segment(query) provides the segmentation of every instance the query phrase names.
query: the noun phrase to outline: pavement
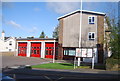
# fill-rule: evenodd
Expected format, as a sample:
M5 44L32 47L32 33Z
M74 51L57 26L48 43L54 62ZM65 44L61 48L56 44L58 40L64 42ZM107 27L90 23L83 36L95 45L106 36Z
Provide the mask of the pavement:
M6 68L6 67L13 67L13 66L23 66L23 65L37 65L38 64L52 63L53 62L53 59L47 59L47 58L39 58L39 57L23 57L24 56L2 55L0 60L2 60L2 66L1 66L2 68ZM61 63L61 62L67 62L63 60L55 60L55 62L57 62L57 63ZM0 62L1 62L1 61Z
M37 70L50 71L54 71L65 72L69 72L82 73L93 73L106 74L120 74L120 71L109 71L97 69L93 69L89 68L90 69L78 68L69 70L71 69L67 70L68 69L45 69L37 68L33 68L33 70Z
M34 65L41 64L48 63L52 62L52 59L43 59L35 57L28 57L14 56L2 56L2 68L15 66L26 65Z

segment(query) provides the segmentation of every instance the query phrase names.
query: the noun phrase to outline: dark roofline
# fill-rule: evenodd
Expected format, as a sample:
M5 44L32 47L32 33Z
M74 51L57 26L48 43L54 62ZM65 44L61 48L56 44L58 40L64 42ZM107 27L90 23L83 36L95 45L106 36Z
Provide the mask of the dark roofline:
M11 37L4 37L5 40L9 39Z

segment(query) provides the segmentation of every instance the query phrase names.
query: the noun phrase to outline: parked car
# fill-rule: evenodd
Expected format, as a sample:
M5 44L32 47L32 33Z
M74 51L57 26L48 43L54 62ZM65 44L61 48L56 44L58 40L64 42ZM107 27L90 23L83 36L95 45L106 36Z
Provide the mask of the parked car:
M3 81L14 81L16 80L12 78L1 73L0 74L0 80Z

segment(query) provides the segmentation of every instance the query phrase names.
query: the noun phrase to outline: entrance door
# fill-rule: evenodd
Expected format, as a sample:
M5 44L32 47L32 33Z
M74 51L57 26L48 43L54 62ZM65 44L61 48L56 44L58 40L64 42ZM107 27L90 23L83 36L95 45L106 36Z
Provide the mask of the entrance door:
M54 43L45 43L45 58L53 58L54 48Z
M27 43L18 43L18 56L26 56L27 47Z
M41 43L31 43L31 57L40 57L41 55Z

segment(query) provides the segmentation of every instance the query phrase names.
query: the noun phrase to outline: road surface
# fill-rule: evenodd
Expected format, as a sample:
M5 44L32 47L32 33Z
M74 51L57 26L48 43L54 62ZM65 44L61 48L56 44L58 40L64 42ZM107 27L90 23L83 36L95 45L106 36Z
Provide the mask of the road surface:
M45 81L64 81L68 80L72 81L70 80L75 81L119 81L119 76L120 74L114 74L105 72L107 73L87 73L81 72L83 73L79 72L71 72L65 71L67 72L63 71L53 71L43 70L39 70L23 69L9 69L4 71L3 72L3 73L14 78L18 81L42 81L40 80Z

